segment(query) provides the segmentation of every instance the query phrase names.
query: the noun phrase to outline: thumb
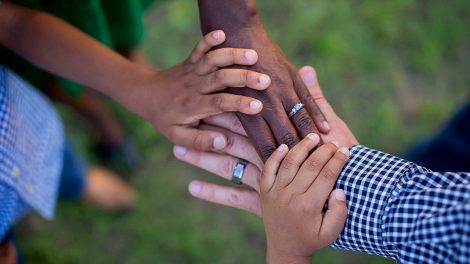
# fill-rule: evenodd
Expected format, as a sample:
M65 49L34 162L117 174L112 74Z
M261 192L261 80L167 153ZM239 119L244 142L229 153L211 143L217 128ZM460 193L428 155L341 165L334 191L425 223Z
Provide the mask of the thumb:
M324 241L329 244L336 240L343 228L346 220L347 214L346 199L344 191L340 189L336 189L330 194L328 202L328 209L324 215L320 232L320 239Z
M199 129L186 127L177 127L173 130L173 134L169 137L172 142L179 145L182 145L186 147L202 151L209 151L215 149L219 150L226 147L227 141L225 135L219 132L213 131L204 131Z
M319 98L324 98L324 95L319 85L319 84L316 71L313 67L309 66L303 66L299 71L299 75L300 75L303 82L304 82L308 89L312 97L316 100L321 99Z

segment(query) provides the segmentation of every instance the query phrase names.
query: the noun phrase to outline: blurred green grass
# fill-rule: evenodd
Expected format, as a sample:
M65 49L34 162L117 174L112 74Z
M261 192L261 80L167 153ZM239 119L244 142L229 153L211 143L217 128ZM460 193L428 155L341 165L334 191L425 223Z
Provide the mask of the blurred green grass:
M350 126L362 144L399 155L411 144L425 138L435 132L459 105L467 100L470 83L470 0L443 1L433 0L422 1L400 0L389 1L357 0L314 1L304 0L279 1L257 0L268 32L298 67L309 63L316 68L324 91L338 113ZM113 105L142 152L144 162L132 179L132 183L140 193L136 210L131 214L118 216L105 213L86 204L59 203L55 221L47 222L32 216L18 227L19 239L29 263L262 263L264 259L264 235L260 219L241 211L208 204L191 198L185 190L190 179L216 180L213 176L183 164L171 157L171 144L154 132L153 128L142 120ZM153 7L147 18L147 36L142 47L147 56L162 69L176 64L185 58L200 37L196 1L172 0ZM317 253L313 260L318 263L391 263L382 258L326 249ZM84 131L90 129L67 109L62 109L67 128L74 142L85 155L90 156L91 139Z

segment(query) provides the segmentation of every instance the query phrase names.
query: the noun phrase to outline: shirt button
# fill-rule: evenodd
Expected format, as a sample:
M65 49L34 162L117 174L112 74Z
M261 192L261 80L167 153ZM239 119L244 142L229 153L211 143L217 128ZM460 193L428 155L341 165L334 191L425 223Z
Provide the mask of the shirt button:
M28 193L32 193L33 192L33 188L31 184L27 184L26 187L26 189Z
M20 169L18 167L14 167L12 173L14 177L19 177L20 175Z

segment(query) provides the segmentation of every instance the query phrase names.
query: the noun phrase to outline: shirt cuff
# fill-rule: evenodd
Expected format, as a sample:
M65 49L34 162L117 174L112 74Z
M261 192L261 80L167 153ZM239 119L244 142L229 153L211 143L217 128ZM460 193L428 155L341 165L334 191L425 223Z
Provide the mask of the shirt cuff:
M343 169L335 187L345 190L348 210L348 217L344 228L338 239L330 246L334 248L351 250L388 257L393 257L394 253L392 248L387 248L383 240L383 234L382 225L388 202L401 178L405 176L412 166L416 166L415 164L376 150L370 149L361 145L356 145L350 149L351 154L349 160Z

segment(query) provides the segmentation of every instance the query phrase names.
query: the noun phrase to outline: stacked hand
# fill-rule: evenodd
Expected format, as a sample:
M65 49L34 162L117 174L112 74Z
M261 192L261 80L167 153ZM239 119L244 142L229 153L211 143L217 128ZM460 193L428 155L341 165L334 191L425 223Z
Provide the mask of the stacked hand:
M252 189L237 188L218 185L200 181L195 181L191 182L189 189L192 195L198 198L211 202L242 209L249 211L261 216L261 202L259 193L260 187L261 172L264 167L263 161L258 156L254 146L248 138L241 124L234 114L222 114L205 119L201 128L207 130L214 130L222 132L227 135L228 142L227 146L223 149L224 154L219 154L211 152L203 152L178 146L174 146L174 154L179 159L206 170L226 179L230 179L232 174L233 168L240 158L249 161L243 177L243 183L251 187ZM335 141L341 146L350 147L359 143L347 126L336 114L324 97L319 85L315 70L311 67L303 67L299 72L310 93L328 120L331 128L329 135L321 135L324 142Z
M259 17L256 6L256 0L241 0L237 1L227 0L198 0L201 19L201 25L203 32L208 32L217 28L223 29L229 35L226 41L221 47L225 46L250 48L257 51L259 58L257 63L248 67L233 66L237 68L245 68L264 73L270 76L272 80L269 90L263 92L259 92L251 89L229 88L228 93L248 96L260 100L264 106L262 111L257 115L248 116L242 113L237 113L245 130L254 143L262 159L266 160L278 145L285 144L292 147L308 134L314 132L329 133L330 126L303 82L301 80L295 68L283 53L267 35ZM289 116L294 106L304 104L302 108L293 115Z
M337 238L345 223L347 211L344 192L340 190L331 191L349 155L347 147L338 148L335 144L327 143L321 146L310 155L309 154L318 144L320 140L318 135L312 133L288 152L287 145L281 145L267 161L261 179L261 196L263 220L267 239L267 263L310 263L313 252L331 243ZM326 201L328 201L328 209L323 212Z
M236 95L220 92L227 87L239 87L243 90L253 89L259 91L267 88L271 81L269 76L245 69L223 69L223 67L234 65L251 65L256 63L258 57L255 51L247 49L224 48L212 51L210 50L226 41L224 31L217 30L206 35L197 45L189 58L180 64L167 70L156 73L148 72L144 77L140 76L131 95L122 100L127 106L153 123L156 128L172 142L196 149L202 150L223 149L227 143L226 136L220 132L207 130L203 131L197 128L201 119L228 111L239 111L244 114L251 115L259 113L263 106L259 100L250 98L246 96Z

